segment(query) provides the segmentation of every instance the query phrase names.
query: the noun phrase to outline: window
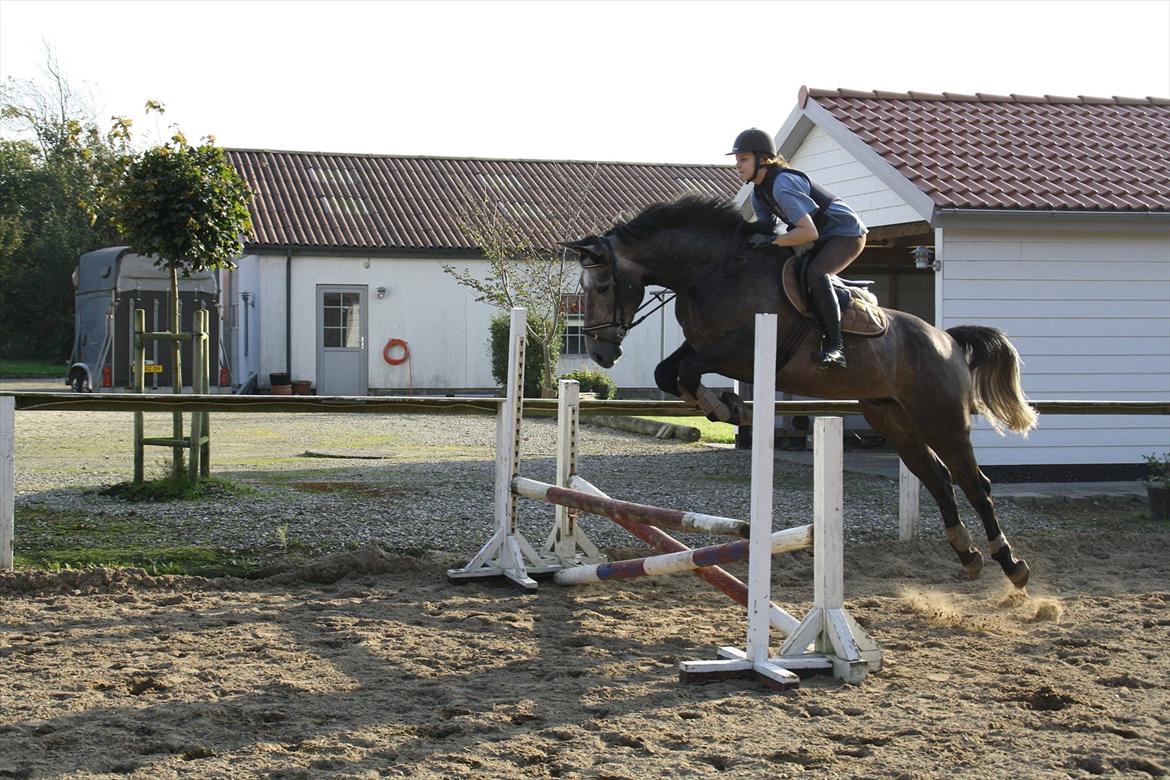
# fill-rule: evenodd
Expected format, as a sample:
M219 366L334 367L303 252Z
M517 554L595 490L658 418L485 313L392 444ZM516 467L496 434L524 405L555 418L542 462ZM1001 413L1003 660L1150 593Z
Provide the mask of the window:
M484 186L485 190L498 190L502 191L507 190L520 191L524 191L524 184L517 176L510 174L502 174L476 173L477 180Z
M707 179L684 177L675 177L676 184L687 191L710 196L722 196L721 190L717 184Z
M587 355L584 329L584 294L563 294L562 299L562 309L565 314L565 325L561 351L562 355L571 356Z
M348 196L321 196L319 201L325 213L359 215L366 215L370 213L364 198Z
M350 169L345 168L318 168L310 167L307 169L311 179L318 183L333 185L335 189L354 185Z
M326 292L323 295L323 347L346 348L355 349L360 348L361 322L360 293Z

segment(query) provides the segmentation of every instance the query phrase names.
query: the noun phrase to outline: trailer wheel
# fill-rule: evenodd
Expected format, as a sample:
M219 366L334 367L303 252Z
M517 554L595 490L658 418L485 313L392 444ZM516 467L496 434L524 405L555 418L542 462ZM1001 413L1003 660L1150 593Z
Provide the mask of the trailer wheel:
M88 378L84 372L77 371L71 377L70 385L74 393L88 393L92 391Z

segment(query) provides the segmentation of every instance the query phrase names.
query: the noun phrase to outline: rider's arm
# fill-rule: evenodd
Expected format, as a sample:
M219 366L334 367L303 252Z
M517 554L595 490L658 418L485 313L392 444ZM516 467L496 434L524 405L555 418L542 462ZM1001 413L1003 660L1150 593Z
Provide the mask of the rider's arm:
M811 218L817 207L811 196L807 181L793 174L788 174L783 171L775 177L772 193L775 200L793 226L785 234L778 236L773 243L778 246L796 246L815 241L820 235Z
M797 246L817 240L819 236L819 232L814 224L810 214L805 214L796 222L794 227L784 234L776 236L772 244L779 246Z

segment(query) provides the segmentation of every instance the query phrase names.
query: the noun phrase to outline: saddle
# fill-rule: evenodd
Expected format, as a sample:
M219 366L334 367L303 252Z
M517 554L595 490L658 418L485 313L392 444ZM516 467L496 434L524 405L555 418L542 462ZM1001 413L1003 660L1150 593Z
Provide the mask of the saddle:
M845 280L831 274L830 278L841 309L841 323L843 332L863 336L873 337L883 335L888 327L888 315L880 308L877 298L864 286L873 283ZM806 319L816 319L810 307L804 287L799 281L798 266L800 257L793 257L786 261L781 272L782 286L785 294L796 310Z

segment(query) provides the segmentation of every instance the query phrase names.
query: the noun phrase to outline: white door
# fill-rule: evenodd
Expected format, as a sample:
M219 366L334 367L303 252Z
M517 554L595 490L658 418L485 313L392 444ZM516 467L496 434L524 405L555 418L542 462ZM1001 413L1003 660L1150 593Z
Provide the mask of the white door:
M318 395L366 395L368 391L367 306L367 286L317 285L317 361L316 384Z

